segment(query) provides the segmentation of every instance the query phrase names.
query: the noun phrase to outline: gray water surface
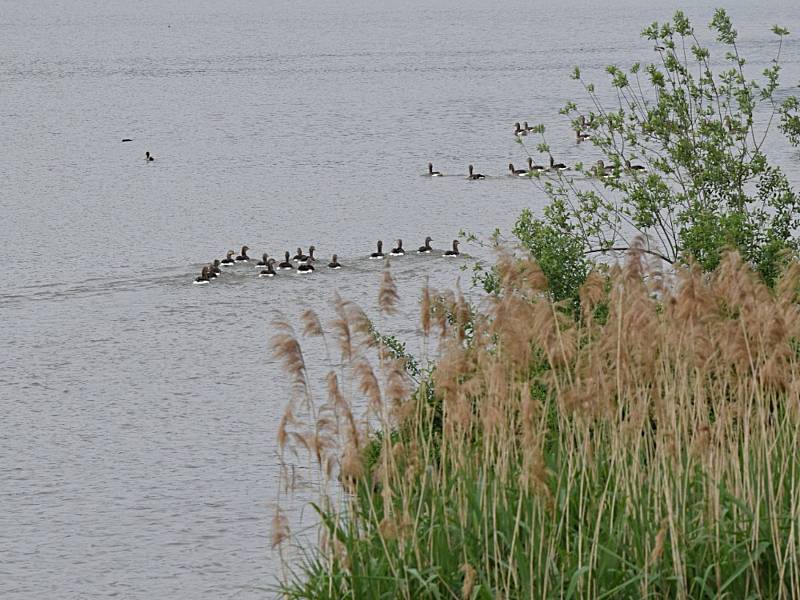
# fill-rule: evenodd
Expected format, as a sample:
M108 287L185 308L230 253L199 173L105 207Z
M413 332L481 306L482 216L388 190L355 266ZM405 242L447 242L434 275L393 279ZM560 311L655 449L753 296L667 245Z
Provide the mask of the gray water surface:
M537 3L422 2L153 1L35 2L0 0L0 255L4 260L0 300L0 598L270 598L280 562L269 546L270 503L277 497L276 429L288 392L286 377L269 353L270 320L275 309L294 319L304 305L329 315L333 291L364 304L383 330L407 340L412 353L419 348L416 316L418 293L426 278L437 288L470 281L460 267L489 256L481 247L464 247L474 259L408 256L391 264L402 296L400 317L378 319L374 303L383 264L365 259L379 238L389 247L398 236L414 249L429 234L442 249L463 229L485 236L498 227L507 233L522 208L542 209L543 196L531 182L505 176L509 160L523 166L526 154L510 135L514 121L547 122L553 153L564 162L599 159L587 143L577 147L559 108L582 91L568 76L574 64L600 82L604 65L654 59L651 45L637 36L645 24L670 17L676 3L605 2ZM201 264L248 243L252 255L277 254L313 243L326 261L336 251L345 270L258 280L252 267L241 267L209 286L190 285ZM792 0L754 4L736 0L729 9L741 34L743 51L760 71L772 56L773 22L800 33L800 10ZM800 38L794 36L784 48L786 94L800 80ZM798 151L777 144L769 155L797 178ZM704 1L689 11L701 33L713 10ZM468 163L492 177L478 183L464 180ZM428 160L453 177L423 178Z

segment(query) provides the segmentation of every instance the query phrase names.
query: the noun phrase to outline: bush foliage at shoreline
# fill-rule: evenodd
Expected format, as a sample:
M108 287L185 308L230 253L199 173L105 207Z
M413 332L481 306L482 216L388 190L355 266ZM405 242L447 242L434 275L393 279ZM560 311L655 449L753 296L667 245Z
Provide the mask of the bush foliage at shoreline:
M627 70L611 65L607 69L613 103L603 102L594 83L586 81L577 66L572 77L584 88L585 101L567 103L561 112L571 117L576 134L585 136L603 158L593 165L576 165L577 174L557 172L557 178L535 176L548 200L542 216L524 210L513 231L534 254L551 282L556 298L574 297L589 258L626 250L634 239L644 239L642 250L670 264L693 262L708 270L715 269L725 249L733 248L769 282L773 281L789 256L797 255L799 246L794 234L800 226L800 200L780 168L769 162L766 151L773 122L790 144L800 143L799 100L791 95L779 102L782 47L789 30L773 26L775 56L756 81L738 45L738 34L725 10L718 8L709 26L717 46L704 45L686 16L679 10L671 21L649 25L641 35L655 46L653 63L635 63ZM538 153L551 154L544 124L532 128L539 134ZM719 58L725 60L721 69L713 66Z

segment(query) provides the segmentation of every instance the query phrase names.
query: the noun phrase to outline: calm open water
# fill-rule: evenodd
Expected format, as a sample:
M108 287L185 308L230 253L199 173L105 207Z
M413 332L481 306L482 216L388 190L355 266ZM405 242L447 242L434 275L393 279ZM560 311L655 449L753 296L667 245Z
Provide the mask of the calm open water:
M365 259L379 237L389 246L399 236L413 249L429 234L442 249L463 229L486 235L497 227L508 231L522 207L541 207L542 197L531 182L505 177L508 161L524 164L524 153L510 135L514 121L547 122L555 158L569 162L596 158L588 144L577 147L558 109L581 91L567 76L575 63L599 82L603 65L653 58L651 45L637 36L644 24L669 17L677 5L625 1L552 3L289 1L0 1L0 254L5 260L0 295L0 598L269 598L280 564L268 545L277 473L275 435L288 390L280 366L269 354L270 320L275 309L293 317L306 305L327 315L334 290L374 310L382 265ZM315 244L322 259L337 251L345 270L259 281L248 266L206 287L189 284L202 264L246 243L254 256ZM471 261L409 256L392 264L402 297L402 316L378 325L418 348L415 315L419 289L427 275L434 287L470 282L458 267ZM780 23L800 35L800 10L794 0L752 3L738 0L730 5L746 53L761 69L771 57L771 24ZM420 177L430 159L445 173L462 175L470 162L493 178L480 182ZM800 37L794 36L784 49L786 87L800 80ZM798 152L777 144L771 155L797 181ZM705 2L688 13L701 31L713 11ZM486 256L480 248L466 247L472 256ZM146 149L157 159L145 164Z

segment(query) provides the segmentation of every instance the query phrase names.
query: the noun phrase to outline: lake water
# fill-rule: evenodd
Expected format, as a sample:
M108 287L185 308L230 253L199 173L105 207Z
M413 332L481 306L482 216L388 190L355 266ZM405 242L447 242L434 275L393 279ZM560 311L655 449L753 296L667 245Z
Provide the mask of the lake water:
M644 24L672 16L672 3L608 2L537 3L421 2L157 1L32 2L0 0L0 243L5 269L0 284L0 586L1 598L269 598L280 563L269 547L271 503L277 495L276 430L287 395L287 379L269 351L270 321L276 309L293 318L307 305L327 315L334 290L373 311L380 328L417 346L416 299L426 276L436 288L470 280L459 268L472 261L410 256L392 263L402 298L400 317L387 321L374 310L382 263L365 260L378 238L389 247L397 237L414 249L429 234L442 249L463 229L487 236L497 226L507 232L523 207L541 208L543 196L531 182L506 177L507 162L524 163L525 154L511 136L514 121L547 122L555 157L566 162L597 159L588 143L577 147L558 108L582 91L567 75L576 63L599 82L603 65L652 59L652 45L637 37ZM245 266L209 286L190 285L203 263L248 243L252 255L277 254L314 243L324 259L337 252L345 270L260 280ZM741 34L743 52L761 69L772 56L770 27L775 21L800 34L800 10L794 0L752 4L738 1L729 9ZM800 81L800 37L794 35L784 47L786 89ZM798 152L777 144L771 156L797 179ZM713 10L704 2L689 12L701 34ZM463 179L468 163L492 177L478 183ZM422 178L428 161L454 177ZM466 246L472 257L487 257L484 249Z

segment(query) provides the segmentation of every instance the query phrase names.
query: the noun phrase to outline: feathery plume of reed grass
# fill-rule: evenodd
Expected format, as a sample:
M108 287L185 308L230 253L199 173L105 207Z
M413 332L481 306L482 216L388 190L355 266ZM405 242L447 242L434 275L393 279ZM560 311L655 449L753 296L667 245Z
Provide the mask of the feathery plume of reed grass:
M293 423L292 407L290 403L285 408L283 416L281 418L278 429L278 435L277 437L279 449L283 452L285 448L287 439L287 429L290 423Z
M329 370L326 376L326 381L328 396L328 403L338 410L344 410L349 409L349 405L346 400L339 386L339 382L337 374L333 370Z
M424 336L429 336L431 327L431 313L432 309L431 296L431 290L429 286L427 278L422 289L421 308L420 307L421 321L421 327Z
M342 360L348 362L352 361L353 355L353 345L352 334L347 313L347 305L337 293L335 293L333 302L335 312L338 317L331 322L331 327L335 335L335 338L340 348Z
M446 291L435 295L432 299L431 304L431 315L435 320L439 328L440 338L446 337L449 329L448 317L452 314L452 301L448 302L448 299L452 299L453 295L451 291L447 290Z
M391 359L384 362L385 381L384 388L386 397L393 411L399 411L409 397L410 391L410 382L402 360L398 359Z
M600 274L597 270L593 270L589 274L579 291L580 304L583 318L591 326L591 321L594 317L594 313L599 304L603 301L606 295L605 287L607 283L607 279Z
M341 465L341 473L343 482L347 482L353 485L364 477L364 463L361 454L355 444L349 444L345 447Z
M314 336L318 337L323 335L323 328L318 316L312 309L305 309L301 315L300 319L303 325L303 336Z
M364 359L359 359L354 366L354 371L359 383L359 391L364 394L368 401L368 405L375 414L379 415L383 406L382 396L379 383L374 371L368 361Z
M387 259L385 266L381 283L378 295L378 305L381 311L389 315L397 314L397 304L399 297L395 283L390 271L389 262Z
M476 575L475 569L468 563L463 563L460 567L460 571L464 574L464 578L461 590L461 596L462 600L468 600L472 598Z
M301 347L295 336L291 325L280 316L272 321L272 327L275 332L272 336L271 341L272 352L274 357L282 361L294 387L306 392L307 386L305 363Z
M497 266L498 275L507 296L511 294L520 295L531 300L547 291L548 286L546 277L539 266L530 254L526 252L519 258L508 250L501 250L498 257Z
M378 347L378 345L372 321L361 307L352 302L347 302L347 313L351 329L357 337L360 351L366 350Z
M271 543L273 548L280 546L290 535L289 524L288 519L278 506L273 514L272 525L272 530Z

